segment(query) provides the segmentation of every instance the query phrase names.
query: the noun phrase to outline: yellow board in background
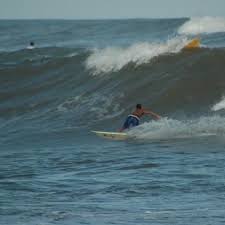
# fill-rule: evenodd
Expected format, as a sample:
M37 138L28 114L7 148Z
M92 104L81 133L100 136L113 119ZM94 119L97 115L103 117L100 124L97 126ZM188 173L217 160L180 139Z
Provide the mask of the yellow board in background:
M188 50L186 49L191 49L200 48L200 42L199 38L196 38L192 40L182 49Z

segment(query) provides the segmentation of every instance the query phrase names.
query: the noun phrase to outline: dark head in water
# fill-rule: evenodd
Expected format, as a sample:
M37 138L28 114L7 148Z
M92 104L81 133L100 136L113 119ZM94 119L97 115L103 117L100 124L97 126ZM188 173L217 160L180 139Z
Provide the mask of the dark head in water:
M136 109L142 109L142 105L141 104L137 104L136 107Z
M30 50L35 48L35 46L33 45L35 45L33 41L31 41L29 45L28 47L27 45L27 49L31 49Z

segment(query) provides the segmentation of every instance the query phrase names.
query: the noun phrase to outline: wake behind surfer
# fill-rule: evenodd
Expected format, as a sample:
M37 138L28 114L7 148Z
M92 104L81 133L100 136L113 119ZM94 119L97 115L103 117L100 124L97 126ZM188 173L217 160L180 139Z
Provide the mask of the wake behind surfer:
M161 117L157 114L149 110L144 109L141 104L137 104L136 107L135 111L127 117L126 122L125 120L123 127L118 131L122 132L127 129L129 129L131 128L139 125L140 118L144 115L150 115L154 117L156 119L160 119Z

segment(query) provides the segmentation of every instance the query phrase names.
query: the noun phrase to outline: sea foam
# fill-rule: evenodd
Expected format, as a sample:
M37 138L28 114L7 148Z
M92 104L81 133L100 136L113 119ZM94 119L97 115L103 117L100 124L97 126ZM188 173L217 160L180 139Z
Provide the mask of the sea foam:
M87 59L85 63L87 69L92 70L94 75L97 75L103 73L115 72L120 70L124 67L131 63L135 64L137 66L150 62L153 58L164 54L175 53L180 52L183 47L188 43L188 39L185 37L176 37L176 38L169 40L165 43L147 43L149 42L141 43L137 43L125 48L119 47L110 47L103 49L95 49L91 55Z
M222 99L211 108L212 111L216 111L220 110L225 109L225 95Z
M197 18L192 18L188 21L183 24L178 30L178 33L184 35L197 35L203 33L208 33L206 34L221 32L225 32L225 18L217 17L195 17Z
M224 126L225 122L225 118L218 116L211 116L206 117L202 117L191 120L191 119L184 120L180 120L165 118L160 119L162 120L156 121L147 122L129 131L129 136L139 139L147 139L152 140L156 139L165 140L173 139L186 138L203 137L208 136L225 135L225 128Z

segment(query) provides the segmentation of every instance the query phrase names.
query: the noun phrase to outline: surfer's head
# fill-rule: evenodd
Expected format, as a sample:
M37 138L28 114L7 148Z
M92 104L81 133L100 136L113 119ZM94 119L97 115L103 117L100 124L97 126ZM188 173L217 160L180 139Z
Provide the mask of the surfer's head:
M30 42L30 46L34 46L34 42Z
M136 107L136 109L142 109L142 105L141 104L137 104Z

